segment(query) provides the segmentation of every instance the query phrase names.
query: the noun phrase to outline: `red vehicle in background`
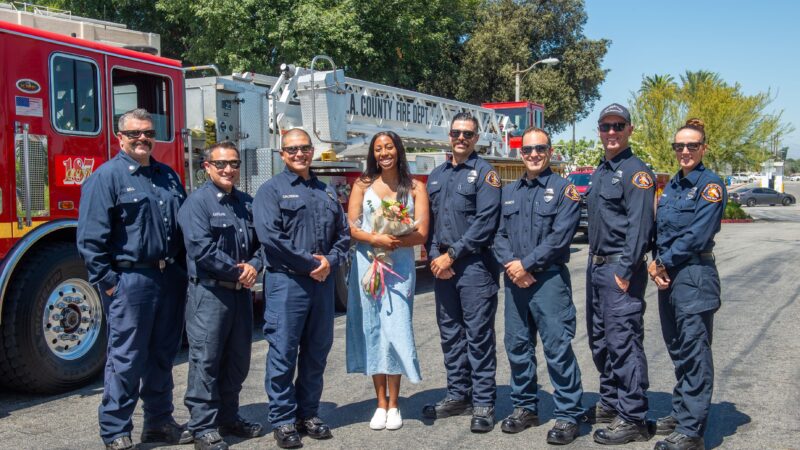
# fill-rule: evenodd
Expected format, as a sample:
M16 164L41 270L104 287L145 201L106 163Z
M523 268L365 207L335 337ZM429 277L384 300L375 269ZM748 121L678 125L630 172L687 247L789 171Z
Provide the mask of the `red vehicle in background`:
M522 144L522 135L525 129L531 126L542 128L544 121L544 105L528 101L509 101L507 102L496 102L482 103L481 107L493 109L509 117L509 123L513 124L516 128L509 132L509 146L512 150L521 148ZM509 155L510 156L517 156L518 150Z

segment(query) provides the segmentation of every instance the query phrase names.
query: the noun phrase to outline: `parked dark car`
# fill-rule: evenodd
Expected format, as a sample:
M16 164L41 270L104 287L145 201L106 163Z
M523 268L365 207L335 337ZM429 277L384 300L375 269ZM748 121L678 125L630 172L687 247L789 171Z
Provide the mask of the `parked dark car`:
M775 205L780 204L786 207L797 202L793 195L779 192L769 188L756 187L743 189L729 193L729 200L750 207L758 205Z

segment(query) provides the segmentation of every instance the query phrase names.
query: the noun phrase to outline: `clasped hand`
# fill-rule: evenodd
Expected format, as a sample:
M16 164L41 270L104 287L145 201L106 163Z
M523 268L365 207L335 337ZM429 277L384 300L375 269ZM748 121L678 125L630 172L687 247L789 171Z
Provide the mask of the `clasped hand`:
M667 272L665 266L656 264L653 260L648 267L648 271L650 278L654 281L660 291L668 288L671 281Z
M514 260L504 265L507 275L515 285L521 288L527 288L533 285L536 281L532 274L526 271L520 260Z

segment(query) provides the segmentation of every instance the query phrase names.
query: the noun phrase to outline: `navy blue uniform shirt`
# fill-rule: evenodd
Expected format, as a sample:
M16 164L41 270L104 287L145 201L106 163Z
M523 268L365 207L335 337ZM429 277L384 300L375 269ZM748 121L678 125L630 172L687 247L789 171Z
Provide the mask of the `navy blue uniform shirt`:
M449 162L436 167L428 177L427 188L430 199L433 230L427 246L427 250L430 260L440 256L439 246L453 248L456 259L464 255L479 253L490 246L499 223L501 190L499 177L490 164L473 152L465 162L456 166Z
M657 223L656 252L666 267L675 267L695 255L712 251L714 246L714 235L720 231L722 219L727 201L727 194L722 180L713 171L707 170L701 162L697 167L684 177L680 171L673 177L665 188L659 200L656 218Z
M148 263L175 257L183 248L183 240L178 227L177 217L178 211L186 196L184 188L177 174L169 167L151 157L149 166L142 166L124 151L120 151L88 178L82 187L77 235L78 249L86 263L90 281L104 291L116 286L119 276L114 267L115 262Z
M579 195L574 185L560 176L553 173L549 167L534 179L529 181L526 174L518 181L503 188L502 195L502 211L499 228L494 241L494 252L501 265L519 259L527 272L532 272L545 269L554 264L565 264L569 261L570 251L569 247L578 225L580 217Z
M650 246L653 237L655 206L654 202L655 180L653 172L627 148L610 160L603 159L593 174L587 197L590 253L604 256L621 254L621 260L618 267L621 272L615 275L629 281L637 264L641 262Z
M230 194L217 187L212 181L208 181L191 195L179 211L178 220L185 238L188 275L195 278L208 278L225 281L237 282L242 272L237 266L240 262L249 264L259 271L263 268L260 250L260 245L253 226L252 197L234 188Z
M318 179L312 172L309 180L305 180L287 168L266 182L259 188L254 201L254 221L258 238L264 248L267 270L307 275L321 265L312 255L324 255L330 264L332 273L346 259L350 244L350 232L346 217L334 190Z

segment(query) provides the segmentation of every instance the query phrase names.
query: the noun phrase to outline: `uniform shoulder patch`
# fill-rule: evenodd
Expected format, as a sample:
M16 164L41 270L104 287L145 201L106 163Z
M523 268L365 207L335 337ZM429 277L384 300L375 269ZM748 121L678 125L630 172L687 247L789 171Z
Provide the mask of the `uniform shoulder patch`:
M576 188L574 184L570 184L566 187L565 192L565 196L574 201L580 201L580 195Z
M702 193L702 197L706 200L712 203L716 203L722 201L722 189L720 185L715 183L709 183L704 189Z
M491 170L486 174L485 179L485 181L490 185L494 187L499 188L501 187L501 182L499 177L496 171L492 170Z
M640 171L635 174L632 178L632 184L637 187L641 189L649 189L654 185L653 180L649 173L644 171Z

